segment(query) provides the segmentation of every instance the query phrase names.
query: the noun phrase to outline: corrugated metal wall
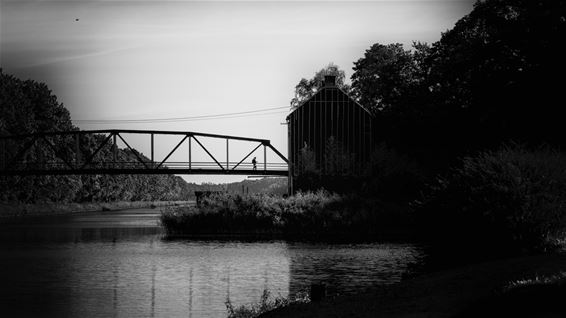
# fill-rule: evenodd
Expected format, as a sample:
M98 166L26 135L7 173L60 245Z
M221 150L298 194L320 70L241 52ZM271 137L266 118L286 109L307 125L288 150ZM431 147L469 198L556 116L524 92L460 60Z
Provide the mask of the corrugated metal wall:
M304 163L305 156L301 156L301 149L306 145L314 155L314 165L321 175L361 175L370 156L372 147L372 140L371 115L339 89L335 87L325 87L310 99L295 110L287 117L289 124L290 152L289 157L293 165L293 175L297 176L303 173L306 164L312 167L313 163Z

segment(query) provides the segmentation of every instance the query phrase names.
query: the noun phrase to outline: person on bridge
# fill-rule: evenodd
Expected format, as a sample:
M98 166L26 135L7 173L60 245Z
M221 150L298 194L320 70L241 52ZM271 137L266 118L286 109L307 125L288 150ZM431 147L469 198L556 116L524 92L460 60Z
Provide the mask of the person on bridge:
M257 163L256 158L255 156L252 160L253 168L253 170L257 170L257 165L256 167Z

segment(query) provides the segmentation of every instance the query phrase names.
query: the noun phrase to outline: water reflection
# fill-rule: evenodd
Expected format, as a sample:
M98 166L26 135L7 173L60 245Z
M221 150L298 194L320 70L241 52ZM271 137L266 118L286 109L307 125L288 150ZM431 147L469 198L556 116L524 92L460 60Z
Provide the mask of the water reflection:
M353 245L345 244L336 245L320 244L292 244L288 245L290 264L290 294L295 294L308 288L312 283L317 284L321 283L327 286L327 293L331 295L340 294L349 294L363 291L368 288L378 285L395 283L400 281L403 275L407 273L409 264L419 262L422 256L419 248L409 244L357 244Z
M398 244L373 244L339 245L281 242L168 241L162 239L161 229L156 226L157 212L141 210L139 220L132 211L111 215L105 213L36 221L29 224L0 225L0 270L0 306L8 316L79 317L222 317L226 316L225 302L228 298L235 306L258 301L264 289L283 296L293 295L309 287L311 282L324 282L331 293L346 293L358 291L371 285L398 281L409 263L417 261L422 253L415 246Z

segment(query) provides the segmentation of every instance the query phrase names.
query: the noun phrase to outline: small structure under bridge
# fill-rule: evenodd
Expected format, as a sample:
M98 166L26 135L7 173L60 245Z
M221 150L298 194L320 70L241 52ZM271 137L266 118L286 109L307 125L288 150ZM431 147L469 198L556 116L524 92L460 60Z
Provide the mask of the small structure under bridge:
M82 130L58 132L51 132L22 135L0 136L0 176L108 174L217 174L283 176L288 176L288 160L268 140L264 139L181 131L135 130L113 130ZM143 143L148 152L145 156L138 149L143 149ZM257 157L256 164L252 163L252 157ZM164 153L156 157L156 152ZM215 143L214 148L209 143Z

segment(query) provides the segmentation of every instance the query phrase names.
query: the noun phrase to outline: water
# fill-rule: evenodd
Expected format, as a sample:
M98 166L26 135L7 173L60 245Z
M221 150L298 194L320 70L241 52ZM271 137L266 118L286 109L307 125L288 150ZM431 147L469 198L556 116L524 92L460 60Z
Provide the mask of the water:
M17 317L226 317L225 301L229 299L235 306L258 302L264 289L268 289L273 295L293 296L308 289L311 283L325 283L330 294L344 294L358 292L375 285L398 282L411 264L419 262L424 255L421 249L409 244L323 244L276 241L262 242L244 242L205 240L165 240L158 224L158 210L139 209L126 211L103 212L35 219L25 224L0 224L0 316Z

